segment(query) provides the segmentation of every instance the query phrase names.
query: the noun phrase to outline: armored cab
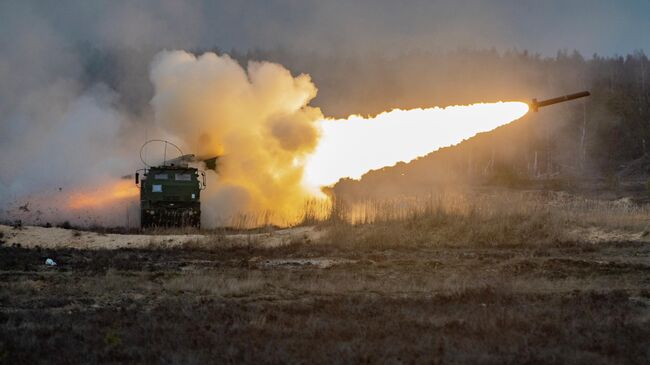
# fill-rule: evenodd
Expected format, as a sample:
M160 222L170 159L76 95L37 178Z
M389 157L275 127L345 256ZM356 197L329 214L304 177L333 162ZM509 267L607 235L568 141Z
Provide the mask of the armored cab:
M151 140L144 144L140 154L142 161L147 167L136 172L135 177L135 183L140 187L140 215L142 228L155 227L182 227L189 226L199 228L201 219L200 194L205 187L205 172L188 165L192 162L196 162L194 155L184 155L170 160L166 158L168 144L180 151L176 146L167 141ZM165 150L162 164L157 166L148 165L143 157L144 147L151 142L163 142Z
M185 226L200 227L200 192L205 186L205 175L197 169L192 167L158 166L144 170L140 183L140 197L141 227L174 227Z

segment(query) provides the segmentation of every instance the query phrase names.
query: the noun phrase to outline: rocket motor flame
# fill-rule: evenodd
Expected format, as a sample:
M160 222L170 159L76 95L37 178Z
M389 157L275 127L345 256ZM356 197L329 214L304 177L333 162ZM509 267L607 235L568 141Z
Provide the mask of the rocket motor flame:
M528 112L528 104L521 102L499 102L487 104L483 103L466 106L453 106L445 108L435 108L404 110L398 109L380 114L373 118L365 118L355 115L339 120L325 120L321 122L322 134L315 151L308 159L305 168L305 181L312 186L331 185L343 177L358 178L369 170L389 166L401 161L406 162L427 154L442 147L453 145L480 132L485 132L520 118Z

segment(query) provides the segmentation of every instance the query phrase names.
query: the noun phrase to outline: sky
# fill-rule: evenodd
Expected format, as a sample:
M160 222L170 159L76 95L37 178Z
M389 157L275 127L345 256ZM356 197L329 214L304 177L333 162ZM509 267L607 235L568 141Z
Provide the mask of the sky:
M650 50L650 0L604 1L600 0L413 0L400 2L391 0L323 1L312 0L186 1L166 0L112 1L62 0L50 2L5 0L0 6L0 31L9 32L15 29L14 25L25 17L30 21L46 26L64 38L137 47L148 46L174 48L218 47L223 50L281 47L298 51L327 53L336 52L350 53L368 51L389 54L419 50L470 48L526 49L532 52L552 56L560 49L577 50L589 57L595 53L607 56L628 53L638 49Z

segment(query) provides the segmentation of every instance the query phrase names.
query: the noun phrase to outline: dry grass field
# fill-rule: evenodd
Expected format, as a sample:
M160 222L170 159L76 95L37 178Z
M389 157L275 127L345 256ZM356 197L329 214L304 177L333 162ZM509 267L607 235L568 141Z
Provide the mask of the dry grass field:
M603 201L558 194L500 194L475 196L448 195L422 201L370 203L354 207L338 206L328 220L293 233L241 234L233 239L230 234L209 232L203 238L167 245L160 241L116 249L18 244L10 240L20 228L2 227L0 255L0 363L471 363L630 363L647 364L650 360L650 239L646 240L649 208L627 199ZM53 267L44 265L45 258L52 258L59 264Z

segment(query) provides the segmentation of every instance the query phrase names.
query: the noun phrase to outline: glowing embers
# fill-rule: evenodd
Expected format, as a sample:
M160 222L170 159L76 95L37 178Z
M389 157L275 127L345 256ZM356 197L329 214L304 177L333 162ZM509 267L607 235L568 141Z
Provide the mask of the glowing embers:
M332 184L344 177L358 178L369 170L393 165L400 161L409 161L443 147L453 145L482 132L486 132L520 118L528 112L528 104L520 102L500 102L496 103L484 103L465 106L452 106L444 108L435 108L404 110L397 109L369 118L354 115L345 119L321 121L322 135L315 151L307 160L305 168L305 182L311 186L322 186Z

